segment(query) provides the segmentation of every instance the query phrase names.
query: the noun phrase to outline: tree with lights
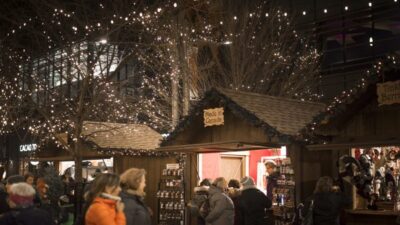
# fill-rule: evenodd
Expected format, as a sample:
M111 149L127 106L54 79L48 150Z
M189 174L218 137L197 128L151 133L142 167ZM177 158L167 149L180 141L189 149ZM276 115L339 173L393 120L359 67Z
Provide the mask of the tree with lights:
M169 106L161 112L160 122L172 117L173 125L177 123L181 111L185 115L189 108L190 95L197 99L201 97L203 93L213 87L219 87L277 96L281 96L306 100L318 100L319 60L320 56L310 40L297 33L293 25L294 18L287 12L265 1L221 1L182 1L174 4L175 9L166 11L157 22L158 26L148 26L148 32L156 39L147 48L136 53L143 63L148 65L157 76L146 79L141 88L148 90L158 99L163 99L164 106ZM149 105L152 112L160 109L157 104L157 109Z
M0 95L1 126L0 131L2 135L22 130L37 138L39 146L53 144L71 153L75 161L76 181L82 181L82 147L87 140L96 133L85 132L85 125L88 121L129 123L145 123L160 131L170 131L178 122L182 110L184 115L189 110L190 94L198 98L211 87L221 87L273 95L308 99L315 97L318 71L318 54L306 38L299 38L287 13L262 1L189 1L156 1L151 5L138 1L118 1L74 4L61 1L51 3L44 1L27 1L33 8L33 14L16 23L2 39L1 48L0 85L2 89ZM118 128L106 126L103 133Z
M119 78L119 71L131 61L133 56L132 52L140 38L139 34L126 35L125 28L145 30L146 19L137 10L145 12L149 9L142 5L129 3L119 5L115 4L111 5L116 11L104 11L107 5L96 2L97 14L89 16L82 12L89 9L85 7L79 12L70 5L49 5L43 0L41 7L35 9L36 15L28 18L15 28L11 29L2 40L1 50L0 85L2 89L0 93L0 132L1 136L22 132L27 133L34 137L40 149L55 145L59 148L69 152L75 161L75 178L78 184L82 184L82 150L89 139L101 132L112 132L124 126L109 126L110 122L123 124L140 122L139 115L141 111L135 108L139 103L122 92L126 86ZM94 124L100 128L90 132L87 127ZM82 186L76 192L76 196L82 196ZM78 211L80 205L78 201Z
M10 76L2 79L3 123L3 133L13 127L22 125L36 136L48 136L40 140L53 141L73 154L85 138L81 135L84 121L93 120L98 121L145 122L157 130L170 131L177 122L180 111L188 113L190 93L199 98L210 87L221 87L273 95L307 99L315 98L318 74L318 54L307 39L301 38L296 32L288 14L264 1L243 1L239 3L221 0L212 2L206 1L156 2L150 6L138 2L132 3L121 1L106 4L101 2L78 9L68 5L46 5L38 11L36 16L29 18L7 34L7 41L3 42L3 60L2 73ZM134 69L124 71L127 78L129 73L134 73L135 81L115 79L121 69L134 60ZM13 40L26 40L27 34L36 37L23 46ZM73 145L61 138L60 133L66 134Z

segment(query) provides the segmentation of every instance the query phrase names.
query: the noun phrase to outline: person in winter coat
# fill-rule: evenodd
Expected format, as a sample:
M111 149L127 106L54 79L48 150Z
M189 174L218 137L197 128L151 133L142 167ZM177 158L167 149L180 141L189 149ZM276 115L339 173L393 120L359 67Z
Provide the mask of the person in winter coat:
M38 224L43 225L52 225L54 224L50 215L45 211L41 209L35 207L33 202L35 194L34 188L30 185L24 182L22 182L11 185L9 193L9 204L11 209L12 210L0 216L0 225L36 225Z
M24 182L24 177L19 175L15 175L8 177L7 180L4 190L0 190L0 215L10 211L10 208L7 202L8 196L11 190L11 186L14 184Z
M241 214L239 210L239 196L241 195L240 186L241 186L239 181L235 179L231 179L228 183L228 195L232 200L233 201L235 210L234 225L242 225L242 221Z
M197 224L200 225L205 225L206 223L202 215L200 214L205 213L200 210L203 204L205 204L205 201L207 201L209 194L209 188L211 185L211 183L209 179L204 179L200 182L200 186L194 188L194 195L193 199L189 202L188 206L192 215L197 217Z
M232 201L227 194L224 193L227 188L227 183L223 176L215 179L209 189L209 199L210 211L205 219L207 225L233 225L234 221L234 206Z
M114 174L101 174L94 180L88 193L87 194L87 203L89 206L85 214L85 225L126 225L126 219L124 213L124 205L121 201L119 194L121 190L120 185L120 180L118 176Z
M241 195L239 198L239 210L242 216L242 221L244 225L263 225L267 224L266 219L267 215L266 214L266 210L272 206L272 201L262 192L255 187L254 181L252 177L247 177L247 176L241 179L242 186L243 186Z
M145 195L144 189L146 185L146 181L145 176L146 173L144 169L132 168L126 171L120 176L121 180L122 191L120 195L125 206L124 212L126 217L126 225L151 225L151 220L150 213L148 209L143 200Z
M35 189L34 180L35 182L35 176L31 173L29 172L24 175L25 182L30 185ZM34 203L36 206L40 206L41 204L41 200L39 195L36 189L35 191L36 193L34 199Z
M306 201L305 209L303 212L303 217L307 214L310 207L312 201L313 205L313 216L314 224L319 225L339 225L339 217L340 213L343 208L352 204L352 199L348 196L347 196L342 192L333 190L333 181L331 177L325 176L318 179L313 195Z

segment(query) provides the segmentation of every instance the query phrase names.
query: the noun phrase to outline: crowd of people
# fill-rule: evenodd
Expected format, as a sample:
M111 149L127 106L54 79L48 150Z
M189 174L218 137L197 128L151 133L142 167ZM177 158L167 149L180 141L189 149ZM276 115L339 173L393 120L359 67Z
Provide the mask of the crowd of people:
M200 184L200 186L195 188L195 197L189 204L192 214L197 214L199 225L272 225L271 215L266 214L268 210L272 205L272 200L255 186L254 181L251 177L246 176L239 181L237 180L231 180L228 182L222 177L216 179L212 182L208 179L203 180ZM311 214L314 225L340 225L340 214L345 207L349 207L352 203L352 199L343 192L339 187L335 186L332 178L324 176L318 180L313 194L305 200L305 205L299 213L299 220L297 220L299 224L306 224L307 216Z
M246 176L239 180L232 179L228 183L225 178L220 177L213 180L205 179L194 190L193 199L187 204L192 216L197 217L197 225L262 225L271 224L271 220L267 214L269 208L271 208L273 195L268 193L271 187L266 189L267 195L257 188L252 177ZM83 210L76 216L75 225L152 225L152 211L144 202L146 182L146 173L144 169L132 168L119 175L108 173L98 174L85 190ZM48 186L45 182L35 178L31 173L25 176L15 175L8 178L5 187L0 189L0 225L29 225L33 224L52 225L60 224L49 209L42 206L46 204ZM303 213L299 216L306 217L312 210L312 216L314 220L314 225L339 225L339 213L345 207L351 204L351 199L338 189L334 187L332 178L322 176L318 181L314 193L306 202ZM71 194L71 187L75 184L68 171L62 177L65 195ZM273 165L266 165L271 177L267 177L267 181L272 186L276 177Z
M115 174L109 173L98 174L92 182L85 188L84 199L84 206L82 211L77 217L75 224L80 225L150 225L152 211L145 205L144 201L146 181L145 177L146 173L144 169L131 168L119 176ZM44 207L48 202L47 192L49 187L44 181L44 179L35 179L31 173L24 176L16 175L8 177L5 187L0 189L0 224L5 225L52 225L61 224L59 217L55 218L49 209L55 207ZM64 197L73 192L74 181L71 177L68 171L61 178L64 183Z
M261 191L256 187L253 178L246 176L239 181L234 179L233 179L228 182L222 177L217 178L213 181L206 179L201 182L199 187L195 187L195 195L193 199L189 204L192 214L198 214L198 225L263 225L267 224L267 211L272 205L272 201Z

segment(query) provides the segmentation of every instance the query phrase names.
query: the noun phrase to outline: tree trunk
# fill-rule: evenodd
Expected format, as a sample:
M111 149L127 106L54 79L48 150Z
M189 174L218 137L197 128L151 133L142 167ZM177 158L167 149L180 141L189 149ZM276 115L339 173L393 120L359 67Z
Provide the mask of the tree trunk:
M180 115L179 114L179 80L180 79L176 78L172 80L172 100L171 98L172 104L171 102L172 108L172 126L175 127L178 123Z
M179 62L181 66L181 75L183 86L182 85L183 97L183 108L182 110L183 116L187 116L189 112L190 102L190 95L189 76L189 68L188 63L187 50L185 45L181 39L179 43L179 48L180 62Z
M84 192L84 186L82 174L82 160L81 147L81 143L79 139L78 140L74 146L74 152L75 172L75 180L76 184L75 189L75 204L74 219L75 217L76 219L78 214L79 216L82 211Z

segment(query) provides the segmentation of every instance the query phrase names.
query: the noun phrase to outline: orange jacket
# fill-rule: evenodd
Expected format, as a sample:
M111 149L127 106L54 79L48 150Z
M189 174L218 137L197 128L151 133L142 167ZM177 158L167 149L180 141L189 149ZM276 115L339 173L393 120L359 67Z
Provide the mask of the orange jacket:
M114 200L106 199L100 197L96 197L93 202L88 209L86 214L85 217L85 225L126 225L126 220L125 216L123 212L117 212L116 209L116 203Z

